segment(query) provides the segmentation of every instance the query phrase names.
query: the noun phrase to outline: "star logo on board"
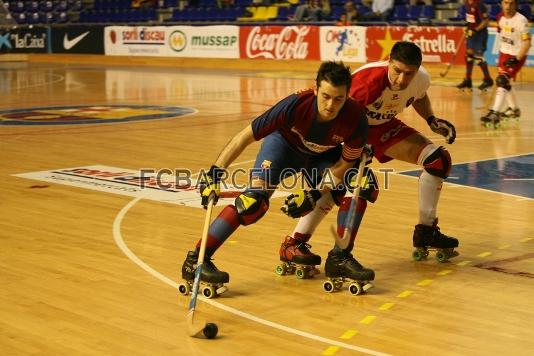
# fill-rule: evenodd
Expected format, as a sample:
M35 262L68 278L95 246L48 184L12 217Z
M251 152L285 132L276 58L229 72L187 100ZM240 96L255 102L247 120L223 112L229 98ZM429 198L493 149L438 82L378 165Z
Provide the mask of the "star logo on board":
M390 53L393 46L396 42L398 40L392 39L390 31L388 27L385 34L385 38L381 40L377 40L378 44L382 47L382 52L380 56L380 60L382 60L386 58Z

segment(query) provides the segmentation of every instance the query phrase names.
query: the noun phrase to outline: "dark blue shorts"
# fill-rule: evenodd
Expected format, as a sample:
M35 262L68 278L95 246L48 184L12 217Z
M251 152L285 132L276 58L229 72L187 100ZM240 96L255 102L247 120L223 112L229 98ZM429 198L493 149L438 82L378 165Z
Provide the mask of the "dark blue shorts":
M472 36L467 39L466 48L472 50L475 56L482 57L486 50L488 37L488 33L487 28L478 32L474 32Z
M340 145L336 147L318 155L309 155L302 152L291 146L279 132L275 132L265 137L258 153L251 175L252 179L258 178L268 182L270 188L277 187L282 180L301 172L307 183L312 187L316 187L320 181L325 169L331 167L341 156L342 149ZM306 187L298 187L298 189L303 189Z

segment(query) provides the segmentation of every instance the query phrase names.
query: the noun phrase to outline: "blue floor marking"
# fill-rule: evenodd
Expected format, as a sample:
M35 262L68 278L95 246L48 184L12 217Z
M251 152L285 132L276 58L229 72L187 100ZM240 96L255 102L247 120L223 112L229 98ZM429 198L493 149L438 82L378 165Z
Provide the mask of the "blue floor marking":
M454 164L449 177L446 182L504 193L534 199L534 153L521 155L459 164ZM418 177L422 173L422 169L400 172L400 174Z

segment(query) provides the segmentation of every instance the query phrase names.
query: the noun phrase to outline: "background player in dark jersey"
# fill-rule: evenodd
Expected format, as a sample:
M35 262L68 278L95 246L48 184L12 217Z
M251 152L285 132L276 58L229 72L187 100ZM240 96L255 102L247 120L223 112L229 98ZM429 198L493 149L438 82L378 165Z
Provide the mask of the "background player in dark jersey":
M465 30L466 42L466 72L464 81L457 86L459 89L472 88L472 82L471 78L474 64L479 64L484 76L482 83L478 86L480 90L485 90L493 85L493 81L489 73L487 62L484 59L484 53L486 49L488 37L488 28L489 20L487 8L482 0L465 0L466 14L466 26Z
M270 197L281 180L300 171L306 171L311 178L314 170L321 173L329 168L330 186L318 186L321 175L307 182L313 189L299 191L289 196L283 208L286 214L295 217L304 215L313 209L318 201L327 200L345 193L338 186L343 180L345 174L359 158L368 133L368 127L363 108L348 96L351 83L350 69L341 63L325 62L320 66L316 79L316 88L302 91L288 96L256 119L235 136L221 152L200 185L202 204L206 207L210 198L217 200L220 190L220 180L226 169L251 142L264 139L252 171L249 187L235 199L235 204L226 206L209 227L207 242L205 266L202 270L201 280L210 283L225 283L229 281L228 273L218 270L210 259L215 252L240 225L250 225L259 220L268 210ZM287 243L290 254L313 260L314 264L320 264L320 256L314 255L305 243L289 237ZM200 244L200 240L193 251L189 251L182 267L182 277L186 280L193 280ZM374 278L373 270L365 270L369 281Z

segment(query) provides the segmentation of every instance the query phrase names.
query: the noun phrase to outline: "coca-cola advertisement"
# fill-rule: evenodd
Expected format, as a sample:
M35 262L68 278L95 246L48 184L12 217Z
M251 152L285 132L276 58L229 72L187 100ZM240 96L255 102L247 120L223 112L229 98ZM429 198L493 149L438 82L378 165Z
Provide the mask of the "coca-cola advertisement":
M252 59L257 58L266 59L289 60L299 59L300 60L320 60L319 35L319 28L316 26L245 26L240 28L240 58L245 58Z
M383 27L373 26L367 28L367 61L373 61L386 59L389 54L394 43L398 41L410 41L416 43L421 49L423 53L423 61L429 63L447 63L451 61L459 45L460 47L455 63L463 63L465 51L465 41L461 41L463 32L463 28L455 27L426 27L422 26L396 27Z

